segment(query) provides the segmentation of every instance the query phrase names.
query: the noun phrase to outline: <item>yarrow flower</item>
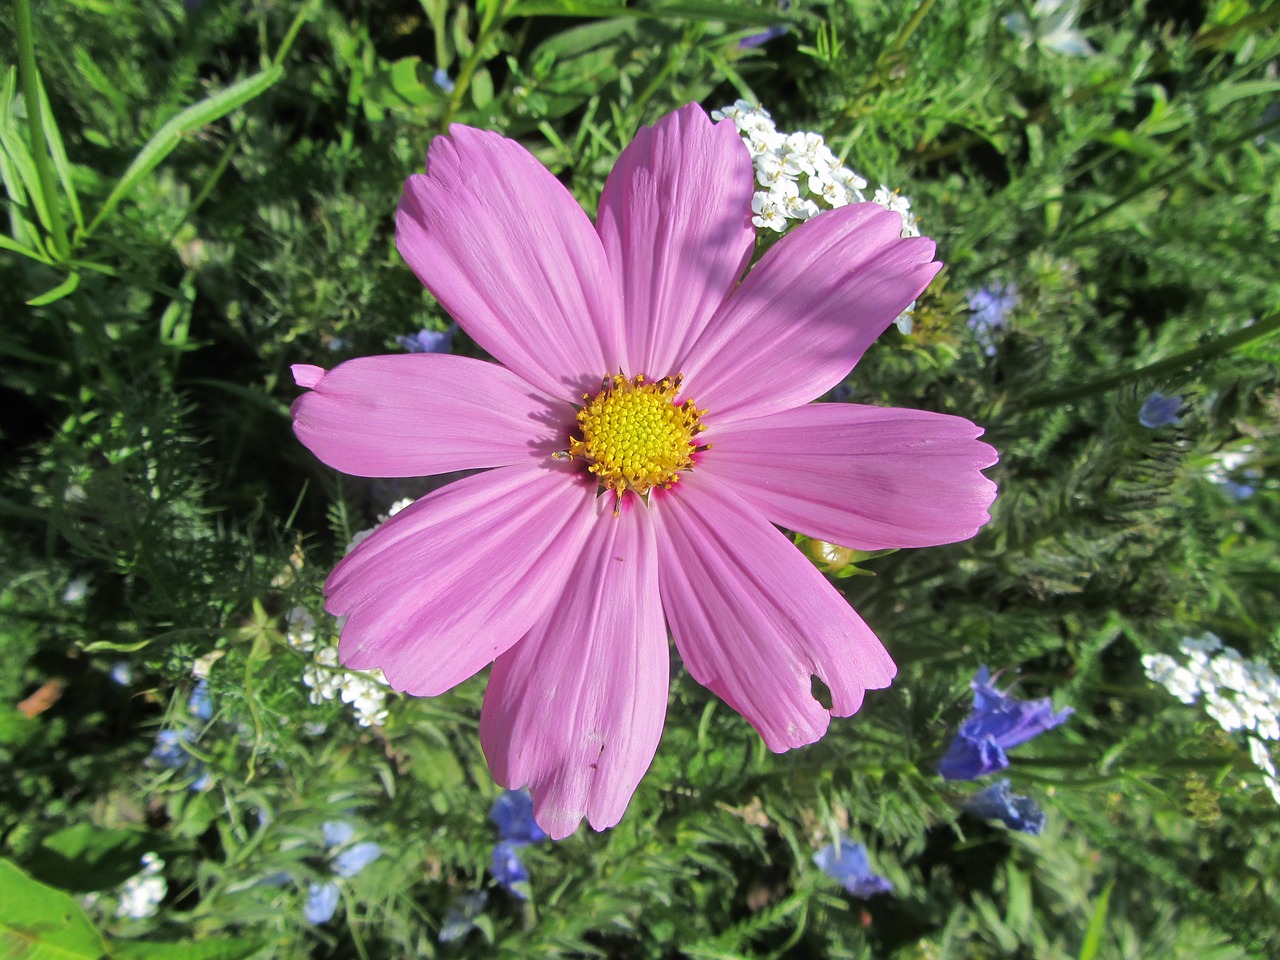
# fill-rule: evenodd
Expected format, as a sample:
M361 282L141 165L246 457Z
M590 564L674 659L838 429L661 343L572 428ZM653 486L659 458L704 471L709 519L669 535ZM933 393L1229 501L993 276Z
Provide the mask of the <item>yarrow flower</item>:
M844 888L853 896L865 899L879 893L893 892L893 885L889 880L872 872L866 846L841 837L837 842L827 846L813 856L813 862L824 872L841 883Z
M1246 660L1238 650L1225 645L1215 634L1207 633L1200 638L1186 637L1179 644L1182 661L1166 654L1152 654L1141 657L1147 677L1162 686L1181 701L1189 705L1201 700L1207 713L1227 733L1242 731L1246 734L1252 759L1263 773L1265 785L1280 805L1280 781L1265 741L1280 741L1280 679L1267 662L1260 659Z
M1035 835L1042 833L1046 820L1044 812L1028 797L1013 794L1009 779L1001 779L968 799L963 806L966 811L978 817L999 820L1011 829Z
M1166 396L1157 391L1153 391L1144 402L1138 414L1139 423L1149 429L1155 429L1166 426L1181 424L1181 418L1178 414L1182 407L1183 403L1182 399L1176 396Z
M752 198L753 225L781 234L796 223L806 221L826 209L864 202L867 180L841 163L817 133L803 131L787 134L777 131L769 111L740 98L732 105L711 111L714 120L728 119L733 121L750 153L759 188ZM898 213L902 219L902 238L921 236L919 221L912 212L910 198L882 184L871 197L872 202ZM894 321L903 336L912 333L914 300Z
M989 669L983 664L970 684L975 694L972 710L939 764L939 773L948 780L970 780L1006 768L1009 764L1007 750L1063 723L1074 712L1070 706L1055 714L1050 698L1024 702L992 686Z
M856 549L924 546L968 539L986 522L996 486L979 472L998 458L968 420L932 412L809 402L833 388L938 270L928 238L901 239L902 218L873 204L850 204L814 218L782 237L739 283L754 246L752 161L732 123L713 124L698 105L688 105L638 133L605 183L595 226L561 183L521 146L494 133L457 125L430 145L427 172L409 178L397 214L398 248L425 285L470 338L499 362L432 353L359 358L332 369L297 364L294 379L308 390L292 408L296 435L327 465L359 476L406 477L479 470L417 500L362 541L327 578L326 609L342 617L340 659L351 669L381 668L393 687L417 695L438 695L493 663L480 721L481 742L496 780L505 787L531 786L537 822L554 839L570 834L584 817L598 830L617 823L658 747L668 697L668 628L690 674L745 717L775 752L816 741L835 717L854 714L867 690L887 686L896 669L877 637L776 525ZM811 694L815 675L831 693L829 709Z

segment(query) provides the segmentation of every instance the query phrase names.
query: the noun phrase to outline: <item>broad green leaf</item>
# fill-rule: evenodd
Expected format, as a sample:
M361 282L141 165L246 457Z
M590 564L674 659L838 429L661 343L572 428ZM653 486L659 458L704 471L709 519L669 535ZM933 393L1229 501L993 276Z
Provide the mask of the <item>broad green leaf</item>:
M32 875L61 889L77 893L107 890L117 886L139 872L142 854L157 847L156 839L147 834L132 830L100 828L82 823L57 832L45 838L27 865Z
M262 949L261 943L240 939L231 938L227 939L169 943L141 941L114 941L110 946L112 960L243 960Z
M220 119L263 93L278 81L284 72L282 67L274 65L269 68L235 83L210 97L181 111L160 127L131 163L88 227L85 233L92 233L137 186L139 182L153 170L190 135L208 124Z
M66 893L38 882L8 860L0 859L0 955L27 960L101 960L108 955L105 942L78 904Z

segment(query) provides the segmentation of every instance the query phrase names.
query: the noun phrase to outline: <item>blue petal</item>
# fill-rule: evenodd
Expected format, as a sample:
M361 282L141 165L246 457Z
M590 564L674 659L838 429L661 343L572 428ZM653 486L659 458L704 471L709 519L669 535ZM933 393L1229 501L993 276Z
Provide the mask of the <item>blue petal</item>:
M1028 797L1012 794L1009 780L1002 779L969 799L964 805L965 810L979 817L999 820L1011 829L1035 835L1042 833L1046 818L1044 812Z
M324 844L328 847L336 847L348 842L354 837L355 827L347 821L326 821L321 824L321 830Z
M498 829L500 839L520 844L538 842L547 838L547 834L539 827L534 819L532 798L525 790L506 790L495 801L488 816Z
M340 895L337 885L330 881L322 883L310 883L308 897L303 909L304 919L313 924L322 924L328 922L333 916L336 911Z
M370 841L358 844L344 851L333 859L333 869L336 874L342 877L349 878L355 876L371 863L378 859L382 854L382 849L378 843Z
M193 690L188 702L188 712L202 720L207 721L211 719L213 711L212 699L207 679L201 679Z
M510 893L521 899L527 899L527 892L517 885L527 884L529 877L527 870L519 856L519 845L506 840L498 842L493 851L491 861L491 872L499 884Z
M1150 429L1181 423L1181 419L1178 415L1183 402L1178 396L1166 396L1157 391L1153 391L1143 404L1139 412L1138 418L1141 425Z
M1003 748L990 737L975 739L962 732L954 738L947 752L939 763L938 772L946 780L971 780L1005 768L1009 765L1009 760Z
M863 844L851 842L846 838L840 838L838 842L824 848L813 856L813 862L824 872L841 883L848 892L857 897L865 899L877 893L887 893L893 890L892 882L871 872L867 850Z
M444 331L422 330L412 336L397 336L395 341L409 353L448 353L451 349L454 336L457 330L456 324L451 324L449 328Z

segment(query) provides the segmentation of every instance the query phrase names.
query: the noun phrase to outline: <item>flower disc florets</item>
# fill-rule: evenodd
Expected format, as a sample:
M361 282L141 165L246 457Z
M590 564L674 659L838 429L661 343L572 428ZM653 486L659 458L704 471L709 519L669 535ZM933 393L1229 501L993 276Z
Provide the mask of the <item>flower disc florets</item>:
M581 437L571 437L568 456L585 460L591 473L620 500L624 491L630 489L643 496L656 486L668 488L678 480L679 473L692 465L692 453L702 448L694 444L694 437L706 428L699 421L705 410L699 411L693 401L676 402L682 379L679 375L648 384L642 374L629 379L619 374L605 379L601 391L594 396L584 395L586 406L576 414Z

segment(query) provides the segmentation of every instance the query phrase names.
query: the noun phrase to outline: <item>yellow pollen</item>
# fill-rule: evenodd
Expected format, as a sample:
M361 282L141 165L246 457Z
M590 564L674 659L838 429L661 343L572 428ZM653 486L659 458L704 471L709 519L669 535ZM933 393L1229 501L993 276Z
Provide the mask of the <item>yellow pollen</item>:
M705 428L699 420L708 411L697 409L693 401L676 402L683 378L678 375L647 384L642 374L630 379L619 374L605 379L601 391L594 396L584 394L585 406L577 415L579 436L571 437L567 457L584 460L601 485L615 492L618 502L628 488L643 496L656 486L668 488L678 480L680 472L691 467L693 452L706 448L695 444L694 437Z

